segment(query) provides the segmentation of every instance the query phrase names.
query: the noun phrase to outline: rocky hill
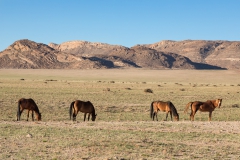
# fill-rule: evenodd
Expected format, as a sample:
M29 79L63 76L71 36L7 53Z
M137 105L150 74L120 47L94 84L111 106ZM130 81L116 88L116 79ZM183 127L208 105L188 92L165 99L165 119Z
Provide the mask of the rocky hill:
M194 40L196 41L190 40L186 40L184 41L162 41L157 43L146 45L144 46L154 49L158 51L175 53L189 58L190 60L194 62L203 63L211 65L215 65L223 68L232 69L240 69L240 42L238 41L214 41Z
M61 53L60 52L55 50L47 45L40 43L36 43L32 41L26 40L21 40L15 42L6 49L4 51L0 52L0 68L66 68L67 66L65 62L69 62L68 58L70 59L71 56L67 54Z
M84 41L75 41L65 42L61 44L57 44L51 43L47 45L42 43L38 43L25 39L23 40L19 40L15 42L6 49L0 53L0 68L18 68L65 69L93 69L116 68L137 68L160 69L235 69L239 69L240 65L240 42L218 41L194 41L190 40L182 41L162 41L154 44L142 45L137 45L130 48L118 45L111 45L104 43L95 43Z

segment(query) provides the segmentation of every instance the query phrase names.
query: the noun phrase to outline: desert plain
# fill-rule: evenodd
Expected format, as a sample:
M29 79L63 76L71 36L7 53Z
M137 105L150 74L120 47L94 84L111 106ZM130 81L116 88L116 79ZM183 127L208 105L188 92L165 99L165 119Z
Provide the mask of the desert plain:
M123 159L236 159L240 159L240 121L240 71L236 70L159 70L137 69L108 69L90 70L12 69L0 69L0 159L82 159L89 160L102 159L106 160ZM211 122L208 121L208 113L197 112L194 122L189 120L190 109L186 115L184 111L187 103L191 101L203 101L222 98L222 107L214 109ZM76 122L72 122L69 117L69 111L70 103L76 99L84 101L91 101L96 109L97 116L96 121L83 121L83 113L78 113ZM175 105L180 116L180 121L171 121L170 116L165 120L166 113L158 112L158 121L153 121L150 117L150 103L157 100L170 101ZM33 98L37 104L42 115L42 121L26 121L28 112L24 111L21 117L21 121L16 121L17 107L17 100L23 98ZM151 89L152 93L146 92Z

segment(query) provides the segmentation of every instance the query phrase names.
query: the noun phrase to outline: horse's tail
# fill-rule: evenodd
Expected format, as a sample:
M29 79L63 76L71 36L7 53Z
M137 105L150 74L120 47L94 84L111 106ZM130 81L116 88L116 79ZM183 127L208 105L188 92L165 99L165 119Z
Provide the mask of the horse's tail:
M20 119L20 108L21 100L18 101L17 114L17 121L21 120Z
M150 118L153 118L153 103L155 102L152 102L150 106Z
M173 115L179 117L179 115L176 108L173 104L173 103L169 101L169 106L171 111Z
M188 113L189 107L190 106L192 106L193 102L189 102L186 106L185 111L184 109L184 113Z
M73 101L70 105L69 112L70 116L70 120L71 120L72 114L72 110L74 106L75 101Z

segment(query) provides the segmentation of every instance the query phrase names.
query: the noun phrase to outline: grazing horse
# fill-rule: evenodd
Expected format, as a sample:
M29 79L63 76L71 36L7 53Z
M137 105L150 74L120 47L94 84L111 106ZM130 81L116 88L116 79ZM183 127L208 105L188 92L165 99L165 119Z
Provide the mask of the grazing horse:
M154 119L155 115L158 122L157 113L159 111L166 112L166 120L167 122L168 114L169 113L170 113L171 119L172 122L172 113L176 121L179 121L179 114L177 113L177 109L175 107L172 102L168 101L167 102L159 101L154 101L151 103L150 110L150 116L153 120L154 122Z
M88 122L90 118L90 113L92 117L92 121L95 121L97 114L95 114L95 110L93 105L90 101L84 102L85 101L75 100L77 101L73 101L70 105L69 113L70 115L70 121L72 116L74 122L75 120L76 122L76 117L79 111L84 113L84 122L86 118L86 116L87 112L88 114Z
M211 121L212 112L213 112L216 107L220 108L222 101L222 99L218 99L214 100L208 100L205 102L196 101L194 102L189 102L186 106L186 108L184 112L187 113L187 112L189 108L189 106L191 107L191 111L190 118L191 121L194 121L194 117L196 113L198 110L202 112L209 112L209 119L207 120Z
M27 109L28 111L27 118L27 122L29 117L29 112L32 111L32 117L32 121L34 121L34 114L33 112L35 112L37 117L36 118L39 122L41 119L41 113L39 111L38 107L34 101L34 100L30 98L30 99L21 98L20 100L19 98L18 104L17 119L17 121L20 121L20 118L22 113L24 109Z

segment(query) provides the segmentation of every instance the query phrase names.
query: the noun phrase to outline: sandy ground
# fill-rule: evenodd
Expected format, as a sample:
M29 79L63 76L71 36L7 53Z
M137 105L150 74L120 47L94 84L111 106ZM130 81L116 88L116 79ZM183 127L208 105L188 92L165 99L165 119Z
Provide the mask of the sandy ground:
M82 129L80 128L95 129L99 129L120 130L134 130L160 132L158 131L165 132L191 132L212 133L227 133L236 134L240 133L240 122L238 121L229 121L225 122L221 121L217 122L217 121L206 122L196 121L190 122L192 121L183 121L175 122L163 121L153 122L149 121L149 122L144 121L126 122L92 122L90 126L89 123L82 122L76 121L78 122L72 122L68 121L64 122L51 121L47 122L35 121L36 122L18 121L1 121L0 123L3 124L17 125L28 126L45 126L54 127L65 128L69 127L70 128L75 128ZM189 129L190 130L182 129L181 126L183 126L183 125ZM162 127L160 128L156 128L156 123ZM166 126L163 124L169 124L172 126L170 127Z

